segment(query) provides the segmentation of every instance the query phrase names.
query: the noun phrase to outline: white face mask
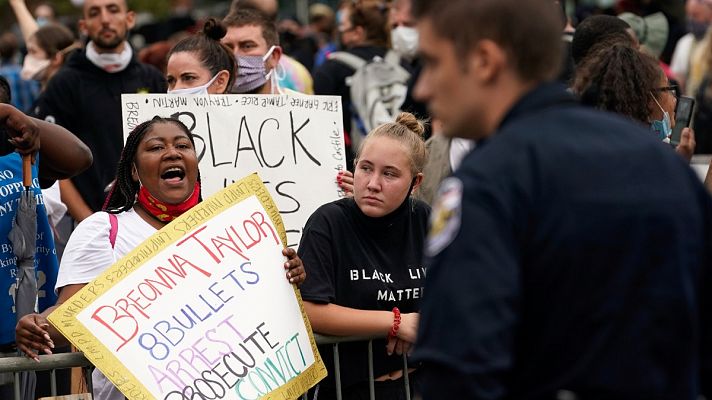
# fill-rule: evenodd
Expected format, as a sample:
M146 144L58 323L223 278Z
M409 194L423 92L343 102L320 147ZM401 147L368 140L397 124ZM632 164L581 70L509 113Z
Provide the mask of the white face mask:
M179 95L193 95L191 94L200 95L208 95L208 88L212 85L219 75L221 73L218 73L209 81L204 85L187 88L176 89L174 90L168 90L166 94Z
M21 72L21 78L24 80L42 80L44 74L51 62L49 59L40 59L33 55L28 55L24 58L23 66Z
M391 36L392 48L403 57L409 59L413 59L417 55L419 35L417 30L414 27L398 26L391 31Z
M123 71L127 67L131 60L133 54L131 46L127 43L124 44L124 50L120 53L98 53L95 48L93 42L89 42L86 47L86 56L93 64L109 73L114 73Z

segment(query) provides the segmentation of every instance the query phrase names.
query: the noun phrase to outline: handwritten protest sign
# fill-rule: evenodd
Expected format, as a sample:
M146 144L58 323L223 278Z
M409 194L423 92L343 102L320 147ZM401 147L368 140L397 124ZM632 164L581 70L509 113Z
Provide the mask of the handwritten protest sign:
M284 220L289 246L296 247L307 219L319 206L344 196L335 181L337 172L346 168L341 103L339 96L234 95L185 96L161 94L140 95L124 93L122 100L124 134L125 138L135 126L158 115L177 117L190 129L195 137L204 194L211 195L241 177L256 171L263 178Z
M49 315L49 321L76 346L130 399L153 399L172 400L206 398L243 399L294 399L325 376L326 371L318 353L298 292L288 283L282 266L285 260L281 254L285 233L278 211L259 176L254 174L233 184L205 200L153 235Z

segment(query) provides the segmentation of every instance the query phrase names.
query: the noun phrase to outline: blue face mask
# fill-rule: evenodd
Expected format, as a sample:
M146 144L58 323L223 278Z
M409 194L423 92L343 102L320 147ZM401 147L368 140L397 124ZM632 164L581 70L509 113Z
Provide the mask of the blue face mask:
M652 121L651 128L653 132L657 134L657 135L660 140L664 140L670 137L672 133L672 131L669 114L666 112L664 112L662 120L656 120Z
M658 102L653 95L654 100L663 113L663 117L662 120L653 120L651 123L651 130L657 135L659 140L664 141L670 137L672 133L671 121L670 118L669 113L664 110Z

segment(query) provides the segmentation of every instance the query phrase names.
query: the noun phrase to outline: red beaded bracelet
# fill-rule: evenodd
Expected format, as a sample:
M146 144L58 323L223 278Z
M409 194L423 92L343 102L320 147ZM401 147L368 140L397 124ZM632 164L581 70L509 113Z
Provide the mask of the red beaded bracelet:
M389 333L389 337L396 337L398 332L401 321L401 313L397 306L392 309L394 316L393 324Z

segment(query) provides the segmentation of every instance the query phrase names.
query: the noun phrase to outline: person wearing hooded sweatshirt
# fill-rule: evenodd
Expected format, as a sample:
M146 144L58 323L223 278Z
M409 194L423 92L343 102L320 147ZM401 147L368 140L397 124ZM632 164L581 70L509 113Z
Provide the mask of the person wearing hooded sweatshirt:
M72 52L62 68L53 78L39 99L35 112L37 117L60 125L75 133L92 151L95 161L91 168L71 180L71 185L62 186L62 195L74 220L81 221L102 207L105 197L105 189L113 179L123 144L121 113L121 94L147 92L166 93L166 84L163 75L155 68L138 62L130 45L126 40L128 32L134 25L135 14L128 9L125 0L86 0L83 6L83 17L80 21L80 28L90 39L84 50Z

